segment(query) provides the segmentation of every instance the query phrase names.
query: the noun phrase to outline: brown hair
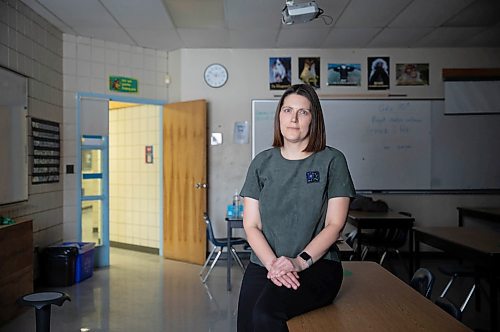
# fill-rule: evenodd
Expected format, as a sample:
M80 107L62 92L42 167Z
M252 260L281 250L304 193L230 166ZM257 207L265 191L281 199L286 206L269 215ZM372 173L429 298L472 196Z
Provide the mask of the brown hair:
M308 144L304 150L304 152L317 152L323 150L326 146L326 134L322 109L319 99L313 87L307 84L296 84L287 89L283 94L276 109L274 120L274 130L273 147L282 147L284 144L283 136L280 129L280 124L279 115L285 99L288 95L295 94L305 97L310 101L311 107L310 111L312 116L312 119L309 128L309 140Z

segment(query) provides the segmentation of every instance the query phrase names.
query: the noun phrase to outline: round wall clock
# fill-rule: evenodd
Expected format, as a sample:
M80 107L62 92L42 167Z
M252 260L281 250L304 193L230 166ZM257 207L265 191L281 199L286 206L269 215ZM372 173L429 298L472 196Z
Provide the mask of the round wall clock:
M210 87L217 88L221 87L226 83L228 78L228 74L227 70L224 66L220 64L215 63L210 65L205 69L204 76L205 81Z

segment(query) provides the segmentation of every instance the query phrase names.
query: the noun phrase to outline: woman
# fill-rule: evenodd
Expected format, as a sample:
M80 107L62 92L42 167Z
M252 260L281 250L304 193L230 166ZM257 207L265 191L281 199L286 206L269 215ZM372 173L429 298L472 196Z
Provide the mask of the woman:
M295 316L332 303L340 288L343 273L336 242L345 223L350 199L355 193L345 158L341 152L326 145L325 127L320 102L313 88L305 84L298 84L286 90L280 100L275 115L273 148L262 152L255 157L250 166L241 194L244 198L244 227L248 241L252 248L252 254L242 282L238 308L238 331L288 331L286 321Z

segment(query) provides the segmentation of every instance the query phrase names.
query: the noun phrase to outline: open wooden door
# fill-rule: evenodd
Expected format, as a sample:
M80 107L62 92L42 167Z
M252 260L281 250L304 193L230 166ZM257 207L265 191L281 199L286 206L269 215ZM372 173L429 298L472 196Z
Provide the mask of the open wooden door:
M203 264L206 258L206 228L203 218L207 203L206 167L207 161L207 128L206 121L207 113L205 99L164 105L163 120L163 150L164 166L163 171L164 179L163 248L165 258L199 264Z

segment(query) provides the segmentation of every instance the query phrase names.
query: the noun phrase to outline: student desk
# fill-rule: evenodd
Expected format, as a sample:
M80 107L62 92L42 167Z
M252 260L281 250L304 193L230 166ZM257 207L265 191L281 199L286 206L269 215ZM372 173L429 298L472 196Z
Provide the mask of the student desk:
M227 234L227 248L230 248L231 242L232 230L235 228L243 228L243 219L226 218ZM347 255L353 252L353 250L344 240L340 240L336 242L336 243L340 251L341 255ZM227 290L231 292L231 273L232 259L232 255L228 254L227 255Z
M418 269L420 262L419 256L420 248L420 243L424 243L447 252L458 258L467 259L474 263L477 269L485 272L490 288L489 294L490 310L490 325L491 331L497 331L498 324L496 314L498 309L497 296L498 287L496 281L500 273L500 233L494 231L477 228L453 227L414 227L416 263Z
M410 279L414 272L413 253L413 237L411 232L415 219L412 217L395 212L390 211L388 212L373 212L350 210L348 213L347 222L348 222L357 228L357 232L358 236L362 236L361 229L368 229L391 228L400 228L407 229L408 233L409 247L409 269ZM361 246L357 246L356 251L356 255L360 258L361 250Z
M459 227L464 226L464 217L469 217L478 218L483 220L495 222L500 223L500 208L488 207L457 207L458 212L459 216L458 223Z
M311 332L338 331L348 332L371 331L451 331L458 332L471 330L405 283L375 262L362 262L343 262L344 272L344 279L338 295L333 304L293 318L287 322L288 327L290 332L306 331Z

